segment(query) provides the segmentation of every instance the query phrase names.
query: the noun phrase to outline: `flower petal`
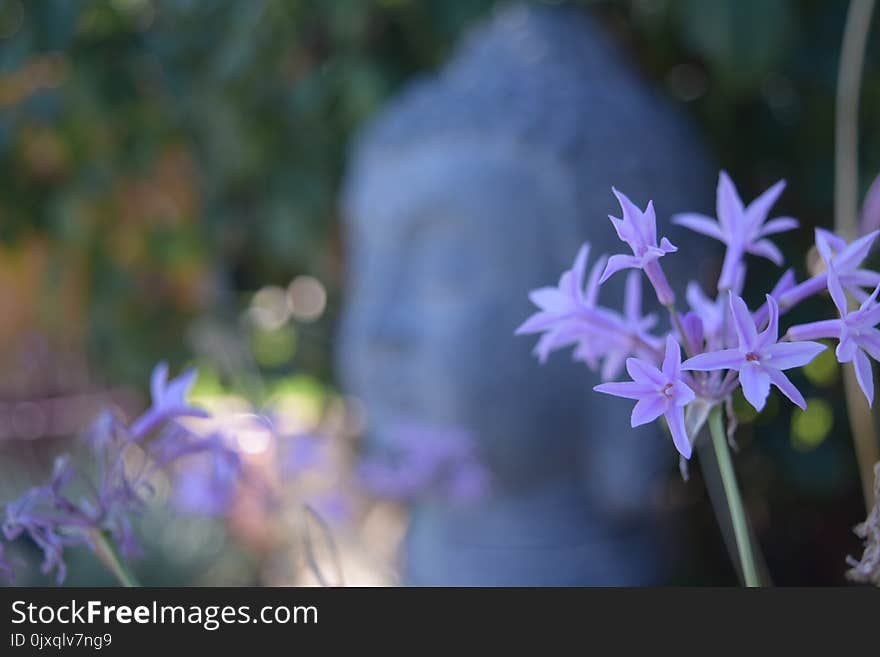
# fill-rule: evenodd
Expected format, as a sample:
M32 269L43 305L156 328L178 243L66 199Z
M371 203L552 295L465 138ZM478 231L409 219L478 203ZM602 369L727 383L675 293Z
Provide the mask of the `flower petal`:
M769 367L767 370L771 382L790 400L799 407L804 410L806 409L806 402L801 394L794 385L783 372Z
M548 312L557 314L570 313L576 306L572 296L561 288L547 286L531 291L528 296L530 301L541 309ZM560 284L570 289L573 287L571 283L571 272L566 272L560 281Z
M720 241L725 241L721 228L717 221L705 215L694 213L681 213L672 216L672 223L678 225L685 227L693 231Z
M762 193L749 204L745 211L749 227L754 230L758 228L764 223L771 208L776 202L784 189L786 184L784 180L780 180Z
M516 329L515 335L522 335L540 332L544 331L551 327L556 320L554 316L548 313L542 311L534 314Z
M766 295L766 302L768 309L768 324L766 329L758 336L757 346L762 349L770 345L776 344L778 337L778 324L779 314L778 305L775 299L771 295Z
M624 314L627 319L634 322L641 318L642 297L641 278L641 272L637 271L632 271L627 274L624 296Z
M759 412L764 408L769 391L770 385L770 378L765 368L751 364L746 364L740 370L739 378L743 393L748 402Z
M800 342L785 342L769 345L763 352L762 362L770 367L783 370L804 366L810 362L820 353L826 349L825 345L815 342L802 341Z
M857 268L868 255L875 240L880 232L876 230L854 241L839 251L834 261L835 265L840 272L851 270Z
M674 404L680 406L684 406L693 401L696 397L695 392L686 384L680 380L673 381L672 395L671 396Z
M744 364L745 360L741 350L739 349L726 349L697 355L690 358L681 365L681 370L709 371L729 369L737 369Z
M692 452L692 446L686 432L684 416L684 408L680 406L675 406L667 411L664 415L671 433L674 445L680 454L686 459L690 459Z
M666 343L664 360L662 366L662 372L664 376L671 380L678 379L681 362L681 355L680 346L676 339L670 333L666 339Z
M673 244L665 237L660 240L660 244L659 246L660 250L667 254L677 252L678 248Z
M656 389L652 386L641 383L631 382L609 382L594 386L593 390L597 392L630 399L639 400L648 395L656 395Z
M874 387L873 373L870 361L865 353L861 350L856 350L854 357L854 365L857 381L865 396L870 407L873 403Z
M769 235L788 231L796 228L800 225L797 219L790 217L777 217L766 222L759 232L760 237L765 237Z
M573 266L571 270L573 287L571 294L573 298L583 299L584 282L587 264L591 247L590 242L585 242L579 250Z
M845 293L841 285L835 268L833 264L829 264L826 273L826 284L829 292L841 318L844 318L848 313L848 306Z
M767 239L762 239L747 245L746 250L751 254L766 258L770 260L778 266L782 266L784 262L784 258L781 252L776 245Z
M150 387L152 400L156 403L163 398L167 381L168 371L169 367L167 362L161 360L154 368L151 375Z
M648 383L661 386L665 385L666 380L662 373L655 367L646 361L636 358L628 358L626 362L626 369L632 379L637 382L642 383Z
M859 346L864 350L875 360L880 361L880 331L874 329L862 332L857 341Z
M745 303L742 298L731 293L729 299L734 324L739 341L740 349L747 351L754 349L757 339L757 331L752 317Z
M615 273L621 270L629 268L641 268L641 259L635 256L630 256L622 254L617 254L611 256L608 260L607 264L599 282L602 284Z
M836 355L838 362L843 363L852 361L855 357L855 355L859 349L857 344L846 331L841 331L841 338L836 349Z
M654 393L639 400L637 404L635 405L631 414L631 426L634 428L645 424L651 422L656 419L666 411L670 404L668 398L658 393Z
M824 320L790 327L787 332L788 337L793 341L808 340L812 340L822 338L840 338L840 330L841 320L835 319L833 320Z
M742 202L732 181L726 172L722 170L719 174L716 196L716 212L719 223L728 236L734 235L741 226L744 215L744 208Z
M603 255L599 257L591 268L583 298L584 303L587 307L591 307L595 306L598 300L598 296L600 287L600 278L601 274L604 270L607 263L607 255Z

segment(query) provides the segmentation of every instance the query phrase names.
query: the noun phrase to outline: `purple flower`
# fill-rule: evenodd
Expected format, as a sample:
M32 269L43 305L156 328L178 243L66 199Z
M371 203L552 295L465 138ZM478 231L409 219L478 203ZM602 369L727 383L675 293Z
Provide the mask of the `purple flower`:
M352 516L352 501L348 496L337 490L330 490L314 496L309 499L307 506L323 521L332 526L338 526L350 520Z
M367 489L377 495L403 501L424 497L436 497L456 503L464 503L479 500L488 493L489 473L478 457L471 437L465 432L458 430L427 427L410 424L397 427L387 438L385 454L381 456L373 456L362 463L359 470L360 479Z
M621 254L611 256L599 283L604 283L609 277L618 271L629 268L642 269L655 289L659 302L666 307L674 303L674 294L658 261L665 254L674 252L678 250L667 238L663 237L658 247L657 240L656 218L653 203L649 201L644 211L640 210L628 197L614 188L612 189L621 206L623 218L609 217L620 239L629 245L634 254L630 256Z
M0 576L3 576L6 580L10 582L14 580L14 570L10 561L5 557L3 542L0 542Z
M173 499L176 508L185 513L216 516L226 513L234 501L240 483L242 464L238 453L223 446L219 438L213 437L202 444L199 450L177 463L175 469Z
M561 276L557 287L543 287L531 292L528 297L541 310L531 316L515 331L516 335L543 333L535 349L539 361L543 363L553 351L572 345L585 335L616 328L617 320L611 313L604 313L596 309L599 288L598 277L605 262L604 256L594 264L585 288L585 274L590 251L590 243L585 243L579 250L572 269L565 271Z
M75 474L68 458L62 456L56 460L48 484L30 489L17 499L7 504L3 532L6 540L13 540L25 534L43 553L42 573L48 574L55 571L57 584L62 583L66 576L67 568L63 557L65 548L72 545L88 543L88 538L83 534L64 530L66 526L77 528L90 526L92 520L62 495L64 490Z
M219 482L226 484L237 473L236 464L237 454L226 449L216 439L201 439L172 420L183 415L205 415L186 405L185 396L195 376L194 371L166 384L167 368L161 364L154 370L152 382L154 405L129 428L114 413L104 412L98 417L86 437L91 451L89 472L81 471L74 467L69 456L59 458L47 483L30 489L17 499L6 505L3 532L8 541L26 534L41 550L44 557L42 569L47 573L54 571L58 582L62 582L66 574L64 551L68 546L85 545L95 550L94 537L99 533L109 537L126 558L139 555L131 518L146 508L147 499L153 492L151 480L158 470L182 460L203 459L190 481L204 474L211 484L212 503L228 498L227 489L220 490ZM71 489L83 492L72 496ZM184 492L193 493L191 487Z
M619 330L612 332L592 332L581 337L573 354L575 360L583 361L595 370L602 359L601 378L604 382L615 378L623 367L627 357L634 354L642 358L651 359L657 358L663 342L648 331L658 322L655 314L642 315L642 283L640 274L632 270L627 277L624 298L624 315L619 320Z
M652 421L663 415L669 427L675 447L684 458L689 459L692 452L692 446L685 429L684 407L695 399L695 393L682 379L680 346L670 334L667 338L665 355L662 366L659 370L651 364L638 358L629 358L626 362L626 368L633 381L605 383L595 386L594 391L637 400L631 415L631 426L636 427Z
M696 281L690 281L686 289L686 298L691 309L701 323L704 335L710 347L724 346L726 339L722 334L725 324L725 315L727 308L720 294L717 299L713 300L708 297Z
M657 339L646 333L655 321L654 316L641 316L641 289L639 281L628 281L625 299L626 315L598 306L599 276L605 264L604 256L598 259L585 282L586 269L590 248L588 243L581 246L572 269L563 273L557 287L545 287L530 292L530 298L541 310L530 317L516 330L516 334L543 333L534 351L543 364L552 351L575 345L574 359L587 363L594 370L604 358L603 376L618 369L626 355L633 353L649 353L657 350Z
M131 433L136 441L141 440L158 427L164 423L179 417L207 417L207 413L188 404L186 398L197 377L197 371L193 368L185 372L176 378L168 382L168 364L161 361L154 369L151 378L151 389L152 405L131 426Z
M792 339L817 338L837 338L839 342L836 351L837 360L841 363L853 361L858 382L869 404L873 404L874 386L871 364L868 355L875 360L880 360L880 330L874 327L880 320L880 304L876 303L880 287L875 288L872 294L864 300L858 309L849 312L846 295L835 268L832 263L827 270L827 284L832 299L840 315L840 319L827 320L791 327L787 333Z
M754 321L743 299L730 293L730 309L739 342L739 347L697 355L689 359L682 365L682 369L700 371L737 370L744 396L757 411L761 411L765 405L771 383L795 404L806 409L806 404L801 394L782 371L805 365L826 348L816 342L778 342L778 304L770 295L766 296L769 312L769 325L759 334Z
M874 180L869 188L862 206L860 221L860 231L863 235L876 230L880 227L880 175L874 179Z
M673 216L673 223L684 226L694 231L723 242L727 247L718 286L719 291L734 290L744 254L748 253L764 257L779 265L783 264L783 257L779 249L765 237L798 227L798 221L790 217L779 217L766 221L769 212L784 188L785 182L780 180L745 207L733 183L725 171L720 171L717 189L716 206L717 221L705 215L694 213L684 213Z
M289 437L286 441L286 448L281 464L282 474L287 477L293 477L323 465L327 461L326 446L326 440L316 434L304 433Z

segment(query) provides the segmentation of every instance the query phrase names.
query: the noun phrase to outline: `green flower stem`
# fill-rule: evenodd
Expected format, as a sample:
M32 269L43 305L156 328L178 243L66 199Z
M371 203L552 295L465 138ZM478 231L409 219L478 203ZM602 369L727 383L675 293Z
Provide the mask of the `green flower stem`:
M95 548L95 554L106 568L114 575L122 586L127 587L139 587L140 585L135 577L119 553L114 543L105 532L98 530L92 530L90 536Z
M739 558L743 582L748 587L760 587L760 581L746 516L731 457L727 440L724 429L721 406L717 405L711 412L709 418L709 427L723 485L726 500L730 514Z

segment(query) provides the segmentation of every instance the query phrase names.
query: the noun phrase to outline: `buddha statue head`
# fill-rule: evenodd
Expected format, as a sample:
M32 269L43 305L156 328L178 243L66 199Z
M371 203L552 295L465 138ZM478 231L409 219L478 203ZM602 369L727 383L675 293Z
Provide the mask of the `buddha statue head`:
M415 584L606 584L645 582L657 577L650 498L659 472L675 461L659 429L630 430L627 402L593 394L597 376L565 354L556 354L542 366L532 354L534 339L514 336L515 329L532 311L527 292L554 283L586 240L596 253L621 251L606 215L617 210L610 186L616 185L641 204L653 197L661 223L676 210L695 207L692 190L711 190L711 173L702 150L680 115L633 70L623 55L584 11L562 7L514 7L506 9L473 32L439 75L413 83L367 128L356 143L343 193L348 265L347 298L339 333L338 366L341 384L366 404L369 440L378 442L402 419L467 429L492 475L491 493L482 502L465 508L438 500L414 504L405 558L408 581ZM620 307L623 275L603 285L603 303Z

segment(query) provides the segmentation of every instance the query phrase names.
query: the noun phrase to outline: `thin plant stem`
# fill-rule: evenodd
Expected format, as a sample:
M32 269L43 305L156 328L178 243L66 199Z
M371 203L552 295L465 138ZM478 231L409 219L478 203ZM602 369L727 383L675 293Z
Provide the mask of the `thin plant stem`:
M104 531L95 530L89 533L95 549L95 554L102 563L117 579L123 587L139 587L140 585L136 578L120 555L113 542Z
M858 114L862 73L869 28L876 0L852 0L849 5L842 41L838 72L835 119L835 230L848 241L858 236ZM844 374L847 407L866 507L869 511L874 505L872 479L874 461L878 461L878 440L869 407L858 392L854 371L847 367Z
M747 519L734 469L727 439L723 424L722 410L720 404L711 411L709 418L709 425L713 446L717 460L735 537L743 583L748 587L760 587L760 580L753 548L750 537Z
M835 230L848 241L856 238L858 233L857 211L858 165L858 112L862 73L868 33L875 0L852 0L849 5L843 36L838 71L835 122Z

